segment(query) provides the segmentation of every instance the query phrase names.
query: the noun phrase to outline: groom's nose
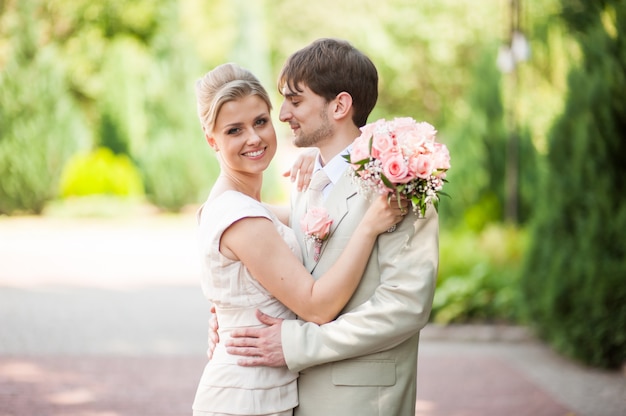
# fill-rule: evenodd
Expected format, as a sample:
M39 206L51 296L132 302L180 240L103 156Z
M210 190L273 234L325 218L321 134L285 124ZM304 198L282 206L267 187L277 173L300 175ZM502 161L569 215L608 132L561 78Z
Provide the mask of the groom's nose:
M289 104L285 99L282 104L280 108L279 116L279 120L282 122L286 122L290 120L292 116L292 115L289 109L288 108Z

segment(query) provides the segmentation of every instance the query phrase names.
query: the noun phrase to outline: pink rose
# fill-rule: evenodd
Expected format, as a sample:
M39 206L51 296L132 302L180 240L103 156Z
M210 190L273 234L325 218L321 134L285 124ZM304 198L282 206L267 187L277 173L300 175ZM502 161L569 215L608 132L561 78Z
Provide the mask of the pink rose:
M423 138L423 140L430 142L434 142L436 136L437 130L430 124L426 122L420 122L416 124L416 130L417 134Z
M329 216L327 210L322 207L311 207L300 221L301 228L305 235L322 241L327 238L330 230L330 227L333 221Z
M399 117L390 122L390 129L396 132L397 136L401 136L408 132L414 131L416 128L416 122L413 118L409 117Z
M412 173L417 177L425 179L429 178L432 173L434 169L433 160L431 156L426 154L417 154L410 157L409 162L409 168Z
M353 163L361 161L370 157L369 150L369 138L362 135L355 140L350 151L350 161Z
M381 160L383 173L388 180L394 184L407 183L414 177L411 174L402 154L398 152L394 152L387 155Z
M424 139L422 135L418 132L414 130L408 130L403 133L401 137L399 137L399 141L407 153L424 153L427 143Z
M440 143L435 143L433 153L434 165L435 169L444 170L450 169L450 156L449 151L445 145Z
M381 158L381 155L384 155L385 153L393 151L397 143L397 141L388 132L383 130L379 130L374 133L372 144L372 156L375 158Z
M375 130L382 128L380 127L385 125L385 121L384 119L380 119L375 122L367 124L366 125L361 127L360 130L362 132L361 137L365 137L367 140L374 135Z

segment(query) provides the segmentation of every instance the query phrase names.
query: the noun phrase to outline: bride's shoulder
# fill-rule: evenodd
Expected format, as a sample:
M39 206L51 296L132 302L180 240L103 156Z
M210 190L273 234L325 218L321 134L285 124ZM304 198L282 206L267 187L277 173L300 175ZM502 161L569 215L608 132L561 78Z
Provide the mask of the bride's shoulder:
M207 217L216 218L241 218L249 216L267 216L267 210L262 203L251 197L238 191L231 190L227 190L218 194L211 194L201 208L201 214L199 218Z

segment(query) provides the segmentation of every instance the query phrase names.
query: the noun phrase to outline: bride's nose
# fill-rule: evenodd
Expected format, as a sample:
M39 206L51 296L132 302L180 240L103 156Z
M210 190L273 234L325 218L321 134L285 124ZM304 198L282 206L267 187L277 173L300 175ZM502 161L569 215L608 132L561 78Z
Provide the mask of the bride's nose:
M247 140L248 143L253 144L258 143L262 141L262 139L258 133L252 129L249 134Z

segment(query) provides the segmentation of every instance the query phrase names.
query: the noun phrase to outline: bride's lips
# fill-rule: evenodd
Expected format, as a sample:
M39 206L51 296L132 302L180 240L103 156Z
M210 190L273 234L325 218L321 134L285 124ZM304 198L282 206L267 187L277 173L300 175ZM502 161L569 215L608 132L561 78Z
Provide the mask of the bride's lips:
M256 158L260 157L264 154L265 154L266 149L265 147L263 148L252 151L246 152L241 155L252 158Z

